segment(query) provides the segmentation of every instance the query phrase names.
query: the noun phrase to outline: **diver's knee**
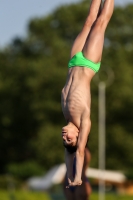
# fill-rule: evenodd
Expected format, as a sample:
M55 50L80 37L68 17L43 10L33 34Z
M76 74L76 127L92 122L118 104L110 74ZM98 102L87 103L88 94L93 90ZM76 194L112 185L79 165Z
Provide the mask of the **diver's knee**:
M113 12L107 12L103 14L102 14L98 17L96 21L98 22L96 23L101 25L101 26L105 24L109 24L107 23L109 22Z
M87 18L85 22L85 26L91 27L95 21L97 17L96 14L90 13Z
M95 30L99 30L98 31L106 28L107 25L109 21L109 19L102 16L100 17L96 20L95 26Z

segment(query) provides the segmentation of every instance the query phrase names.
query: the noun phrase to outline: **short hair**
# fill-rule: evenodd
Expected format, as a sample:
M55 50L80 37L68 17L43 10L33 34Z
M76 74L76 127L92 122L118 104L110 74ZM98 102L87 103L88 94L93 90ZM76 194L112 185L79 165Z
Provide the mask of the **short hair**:
M72 154L76 152L77 148L77 142L75 146L73 146L70 144L65 144L63 143L64 146L69 153Z
M77 149L77 142L76 142L76 145L74 146L72 144L65 144L63 143L63 145L67 150L71 154L75 153ZM86 148L88 144L88 141L89 141L89 136L88 135L87 142L86 142ZM78 141L78 140L77 141Z

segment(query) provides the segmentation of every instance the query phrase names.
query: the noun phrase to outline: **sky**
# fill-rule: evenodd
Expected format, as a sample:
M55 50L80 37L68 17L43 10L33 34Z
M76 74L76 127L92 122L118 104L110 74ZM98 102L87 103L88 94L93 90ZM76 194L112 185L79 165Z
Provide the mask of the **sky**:
M81 0L21 0L0 0L0 48L2 48L11 43L12 40L16 37L24 37L26 34L27 27L28 23L32 18L44 16L48 14L53 12L55 9L61 5L75 3L79 2ZM124 5L127 3L133 3L133 0L115 0L115 4L118 5Z

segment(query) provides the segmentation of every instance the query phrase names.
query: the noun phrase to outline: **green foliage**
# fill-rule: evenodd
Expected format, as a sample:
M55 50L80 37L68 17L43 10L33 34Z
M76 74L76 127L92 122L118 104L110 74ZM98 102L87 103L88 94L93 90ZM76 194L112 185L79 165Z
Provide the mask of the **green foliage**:
M15 187L17 189L21 187L21 183L17 178L16 180L13 176L7 175L1 175L0 178L0 189L4 189L7 190L9 188L14 188Z
M68 58L71 46L74 39L82 27L88 11L88 1L83 1L78 4L63 6L54 11L51 15L44 17L31 20L29 24L27 36L25 39L17 38L5 49L0 51L0 145L1 149L0 160L1 160L0 173L7 173L6 165L18 177L26 178L27 176L35 174L38 167L34 168L35 164L31 168L25 167L22 163L33 160L45 170L49 169L53 165L59 163L64 162L62 141L60 136L61 128L65 123L61 109L60 100L60 94L66 79ZM133 5L115 8L114 14L107 29L105 37L105 45L104 49L101 69L111 68L114 73L114 81L106 90L106 167L109 169L116 169L125 171L131 171L130 166L133 166L132 152L133 128L132 120L133 116L133 94L132 90L133 82L133 72L132 68L133 58L133 39L132 35L133 29L133 22L132 17L133 9ZM92 81L92 112L91 116L92 122L92 126L89 143L92 155L91 167L98 167L98 90L95 81ZM25 170L21 175L21 171Z
M47 168L56 164L61 164L59 163L63 162L64 157L64 153L62 145L62 141L60 137L61 133L61 127L57 126L53 126L52 124L48 124L44 126L46 127L42 127L38 133L38 138L32 145L35 147L36 151L36 155L39 161L41 160L42 165L46 167ZM56 151L56 155L55 153Z
M43 167L40 167L36 162L30 161L26 161L28 162L18 163L13 163L8 165L7 169L7 173L11 174L13 176L18 178L22 180L26 179L32 176L38 175L42 175L44 172L42 168Z
M127 174L125 174L128 180L133 182L133 173L132 169L129 170L125 173Z

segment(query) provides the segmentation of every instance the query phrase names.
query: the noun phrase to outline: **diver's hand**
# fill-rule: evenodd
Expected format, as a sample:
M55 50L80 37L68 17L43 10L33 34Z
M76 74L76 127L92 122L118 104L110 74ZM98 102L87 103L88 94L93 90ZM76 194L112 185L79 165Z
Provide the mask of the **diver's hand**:
M82 184L82 180L75 180L72 182L69 178L68 181L69 185L65 187L68 188L71 186L80 186Z

